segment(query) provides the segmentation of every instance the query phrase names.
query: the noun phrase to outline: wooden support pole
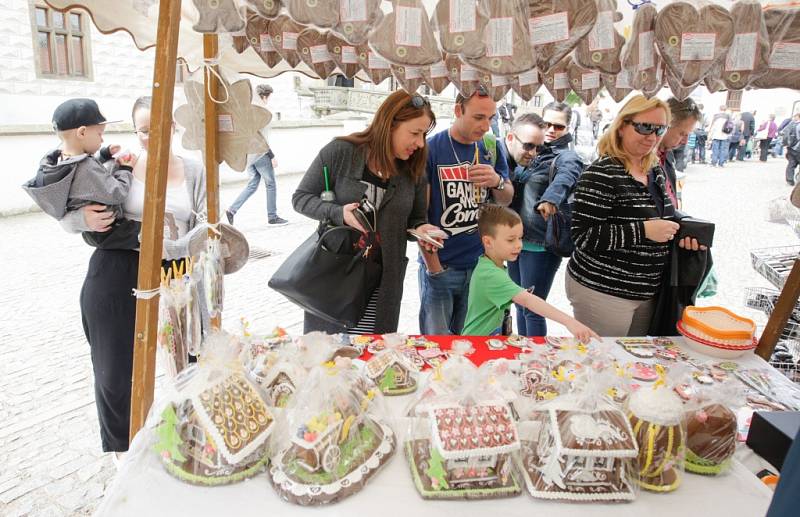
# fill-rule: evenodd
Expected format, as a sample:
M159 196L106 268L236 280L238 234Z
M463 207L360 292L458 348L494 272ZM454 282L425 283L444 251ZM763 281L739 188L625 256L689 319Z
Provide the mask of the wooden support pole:
M756 354L768 361L772 354L776 344L787 324L789 318L800 296L800 259L796 259L789 275L761 336L756 350Z
M217 104L211 98L217 99L220 85L216 75L207 71L205 75L204 117L205 131L205 144L204 161L206 173L207 205L208 222L213 225L219 222L220 209L219 196L219 154L217 132L218 134L218 113ZM216 60L218 51L218 34L205 34L203 38L204 58L208 60ZM212 328L219 329L221 324L221 315L217 314L210 322ZM209 238L218 237L209 229ZM217 66L213 64L214 68L218 70Z
M156 51L153 80L150 134L148 150L142 228L142 235L138 274L138 290L148 291L159 288L162 255L163 225L167 178L172 132L172 114L181 8L181 0L160 1ZM136 313L131 403L130 436L131 441L143 425L153 401L159 296L147 299L139 298L136 302Z

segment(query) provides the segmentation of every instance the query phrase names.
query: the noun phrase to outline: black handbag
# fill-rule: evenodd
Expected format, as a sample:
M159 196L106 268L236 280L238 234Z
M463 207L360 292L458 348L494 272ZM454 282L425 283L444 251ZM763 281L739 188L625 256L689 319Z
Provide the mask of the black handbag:
M544 246L546 250L562 258L570 257L574 249L574 244L571 235L571 211L567 205L562 203L565 207L560 207L556 213L547 218L545 236ZM551 184L555 176L555 169L556 159L554 158L550 165L549 178ZM560 208L568 208L564 211Z
M363 315L371 296L380 283L382 272L382 266L379 253L379 240L373 225L366 234L348 226L329 227L324 224L284 261L268 282L269 287L277 291L306 311L327 321L347 327L354 327Z
M683 217L678 219L680 227L675 238L678 240L688 237L695 238L700 245L711 247L713 243L713 239L715 231L715 223L691 217Z

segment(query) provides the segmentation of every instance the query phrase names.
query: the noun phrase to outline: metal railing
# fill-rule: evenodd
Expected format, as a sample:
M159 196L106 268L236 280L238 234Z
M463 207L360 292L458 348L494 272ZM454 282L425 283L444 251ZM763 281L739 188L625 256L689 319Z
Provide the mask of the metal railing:
M313 96L312 109L320 116L329 115L336 112L349 111L365 113L374 113L383 101L391 92L343 87L330 86L308 87ZM429 100L433 111L437 118L453 118L454 99L434 96L429 96Z

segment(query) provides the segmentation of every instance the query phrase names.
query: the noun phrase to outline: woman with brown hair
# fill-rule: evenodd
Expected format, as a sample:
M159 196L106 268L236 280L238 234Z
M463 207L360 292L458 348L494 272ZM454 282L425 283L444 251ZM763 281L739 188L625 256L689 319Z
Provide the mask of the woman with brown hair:
M427 181L424 173L427 157L426 136L435 125L435 116L426 98L400 90L390 94L378 108L370 125L363 131L334 139L321 150L307 171L293 196L293 205L296 211L311 218L338 226L345 225L364 231L353 212L366 198L375 207L377 227L381 248L382 275L378 288L373 292L364 314L357 325L348 329L305 312L304 332L313 331L363 333L389 333L397 330L407 259L406 254L407 230L432 231L437 228L427 223ZM330 194L322 195L327 190L333 191L332 201Z
M573 307L575 318L593 328L602 336L640 336L646 334L655 308L655 298L662 284L662 279L670 252L670 243L680 226L671 220L676 211L668 193L665 174L658 164L657 148L671 121L670 107L664 102L639 95L630 99L621 109L617 117L598 143L599 158L582 174L577 184L573 212L572 233L575 249L569 263L566 278L566 293ZM679 246L695 250L699 249L697 241L687 237Z

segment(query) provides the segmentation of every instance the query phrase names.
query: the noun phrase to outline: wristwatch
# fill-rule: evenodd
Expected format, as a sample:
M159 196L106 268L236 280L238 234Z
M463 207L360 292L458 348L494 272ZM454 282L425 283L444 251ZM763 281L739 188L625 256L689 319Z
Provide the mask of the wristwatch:
M500 179L499 185L493 188L494 189L500 191L504 190L505 186L505 182L502 176L498 175Z

